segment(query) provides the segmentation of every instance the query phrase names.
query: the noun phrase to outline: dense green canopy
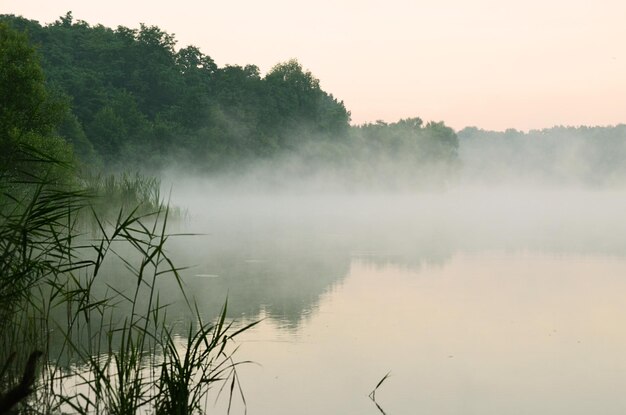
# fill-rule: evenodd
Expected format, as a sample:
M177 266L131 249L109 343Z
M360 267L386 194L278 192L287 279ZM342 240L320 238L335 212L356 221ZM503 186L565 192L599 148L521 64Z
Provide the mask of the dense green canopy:
M455 163L458 144L454 132L440 123L423 124L419 119L406 120L395 124L380 123L350 128L350 115L343 103L321 89L319 81L295 60L279 63L263 76L255 65L218 67L212 59L194 46L178 48L174 36L155 26L141 25L139 29L120 27L113 29L74 20L70 12L54 23L44 26L35 21L10 15L0 16L0 21L27 35L39 53L48 88L61 102L65 100L69 106L55 130L71 144L79 159L86 163L115 168L157 170L177 161L194 170L214 171L241 161L268 160L287 154L299 154L305 164L309 160L343 169L370 165L373 160L392 160L399 157L399 164ZM37 79L42 80L44 76L38 68ZM374 175L377 169L371 168L367 175Z
M44 74L39 64L38 56L25 35L10 28L0 21L0 179L29 180L38 175L41 164L53 159L57 162L70 162L72 158L71 146L56 133L58 127L69 115L68 107L64 101L49 92L44 81ZM35 157L41 163L33 163ZM28 163L28 168L24 167Z
M96 154L106 165L138 162L145 166L160 167L172 157L202 163L217 163L225 157L235 155L240 157L272 154L281 149L294 147L307 135L338 135L346 132L350 117L343 104L321 89L318 81L295 60L277 65L263 78L255 65L218 67L211 58L193 46L177 49L174 37L155 26L142 25L138 30L121 27L112 29L74 20L70 13L47 26L20 17L3 16L2 20L28 35L41 54L41 62L50 87L66 95L71 103L72 117L64 123L61 132L75 147L80 156L88 160L93 158L92 150L82 139L87 137Z

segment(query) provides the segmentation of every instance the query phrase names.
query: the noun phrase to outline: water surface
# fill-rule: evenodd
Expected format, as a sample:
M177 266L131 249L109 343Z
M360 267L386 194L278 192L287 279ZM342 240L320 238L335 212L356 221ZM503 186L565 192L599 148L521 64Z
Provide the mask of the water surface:
M367 395L387 371L392 375L377 391L377 402L387 414L429 413L438 414L554 414L623 413L626 408L626 300L626 225L622 219L626 198L621 192L520 189L495 191L468 190L416 195L229 195L180 193L191 207L191 226L203 235L173 239L170 250L178 262L194 265L184 275L188 289L193 292L207 317L215 313L228 295L230 317L243 321L263 320L256 328L240 336L238 358L259 363L239 369L250 414L375 414L380 412Z

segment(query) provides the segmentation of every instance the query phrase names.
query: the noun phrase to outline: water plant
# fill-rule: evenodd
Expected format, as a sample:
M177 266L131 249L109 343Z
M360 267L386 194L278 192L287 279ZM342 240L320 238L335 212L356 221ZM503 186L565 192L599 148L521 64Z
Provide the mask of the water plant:
M376 400L376 392L382 385L390 376L391 372L389 372L383 376L376 385L371 392L370 391L369 397L375 405L379 412L383 414L384 415L386 415L386 413Z
M184 347L178 347L179 338L166 320L167 304L162 304L157 284L163 278L172 278L184 294L184 283L177 268L165 251L169 208L153 192L156 182L136 180L122 177L121 181L103 180L109 192L121 186L121 193L129 197L124 204L136 203L130 184L142 186L154 210L146 213L144 207L118 206L118 214L111 219L109 214L101 217L93 203L93 190L55 182L44 175L23 180L7 179L0 181L0 328L3 334L0 344L0 392L0 413L16 408L25 413L71 412L80 413L132 414L150 409L160 413L186 414L203 412L202 400L214 384L230 381L230 400L238 384L233 349L228 346L232 338L252 325L237 329L225 321L226 306L215 322L203 323L191 297L183 296L191 311L195 310L197 322L190 322ZM123 264L127 278L123 287L117 286L107 278L111 261ZM35 375L36 358L43 352L44 363L40 374ZM97 228L95 233L81 224L88 215Z
M217 382L236 377L232 355L223 345L239 332L224 322L224 313L213 326L201 325L198 331L191 329L188 333L196 344L197 357L182 360L181 370L174 367L180 351L172 346L173 332L165 319L167 304L161 303L157 282L164 279L173 279L182 292L185 288L179 272L164 249L168 237L166 229L171 210L161 198L159 180L138 175L90 176L79 173L73 145L60 135L65 122L72 119L68 100L48 87L35 50L29 43L26 35L0 22L0 197L0 373L0 412L47 413L57 412L131 414L148 408L187 407L203 412L195 399ZM110 265L115 262L124 266L120 285ZM192 375L178 386L180 370ZM193 299L184 296L188 306L193 310Z
M236 367L244 362L235 362L232 357L234 352L227 349L230 338L254 326L257 322L252 323L233 331L232 322L227 324L225 318L228 304L225 304L218 320L214 323L203 323L198 310L196 314L199 327L196 331L190 326L186 336L179 347L176 341L176 337L170 329L165 337L168 351L164 356L159 379L159 391L156 407L156 414L165 414L184 415L202 411L202 402L208 391L207 386L230 379L230 387L228 412L230 412L233 394L237 390L245 405L245 398L237 377ZM183 353L179 352L182 345Z
M138 173L130 174L126 172L117 175L113 174L104 175L100 173L96 174L86 171L81 175L81 179L85 188L92 192L94 196L92 204L97 213L101 216L106 213L110 213L111 209L116 210L121 207L128 210L137 208L140 213L156 212L165 208L161 192L161 184L159 178L143 175Z

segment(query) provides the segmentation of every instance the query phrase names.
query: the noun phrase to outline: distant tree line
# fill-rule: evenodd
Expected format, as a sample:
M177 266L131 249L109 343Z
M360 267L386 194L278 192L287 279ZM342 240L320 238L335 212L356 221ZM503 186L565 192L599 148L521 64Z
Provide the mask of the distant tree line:
M138 30L120 26L114 29L77 20L69 12L53 23L43 26L36 21L10 15L0 15L0 21L13 29L26 34L38 53L50 99L67 109L55 127L57 135L70 143L77 158L87 164L123 169L127 166L155 171L177 161L196 170L215 171L244 161L267 160L287 154L299 154L304 162L322 161L331 168L344 169L348 166L359 165L361 171L375 160L395 160L399 155L402 166L455 164L458 144L454 131L439 122L423 125L420 119L410 119L391 124L379 123L350 127L350 114L342 102L320 88L319 81L296 60L279 63L263 76L255 65L218 67L212 59L194 46L177 48L174 36L155 26L141 25ZM376 171L372 166L366 174L375 175Z
M316 174L320 171L363 183L393 187L398 178L414 183L439 182L461 177L466 180L580 182L592 185L626 181L626 124L612 127L556 127L542 130L494 132L468 127L457 133L442 123L425 123L418 117L392 123L378 122L351 127L350 114L342 102L321 89L319 81L296 60L279 63L263 76L255 65L218 67L212 59L194 46L178 48L174 36L155 26L141 25L138 29L92 26L67 14L49 25L11 15L0 15L0 156L4 165L16 170L20 158L17 144L38 149L58 160L76 159L97 169L157 171L175 164L194 172L217 172L259 162L273 169L281 159L294 175Z
M569 127L559 126L526 132L510 129L503 132L489 131L470 126L458 132L460 145L459 154L463 167L463 176L468 180L487 182L519 182L557 184L576 183L587 186L608 186L626 183L626 125L620 124L615 126L595 127Z

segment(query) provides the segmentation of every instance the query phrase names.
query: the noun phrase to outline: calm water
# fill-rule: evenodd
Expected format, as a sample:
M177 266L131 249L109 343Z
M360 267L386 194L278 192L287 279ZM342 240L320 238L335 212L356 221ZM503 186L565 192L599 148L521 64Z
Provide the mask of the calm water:
M173 202L190 206L190 228L204 235L174 238L169 248L179 264L193 265L184 275L188 290L194 294L206 317L215 314L228 294L230 317L243 321L263 319L261 325L239 337L238 359L258 362L239 369L250 414L380 414L367 394L389 370L392 375L376 393L378 404L388 414L590 414L622 414L626 409L626 226L626 193L570 190L462 191L423 195L285 196L219 195L183 188Z

